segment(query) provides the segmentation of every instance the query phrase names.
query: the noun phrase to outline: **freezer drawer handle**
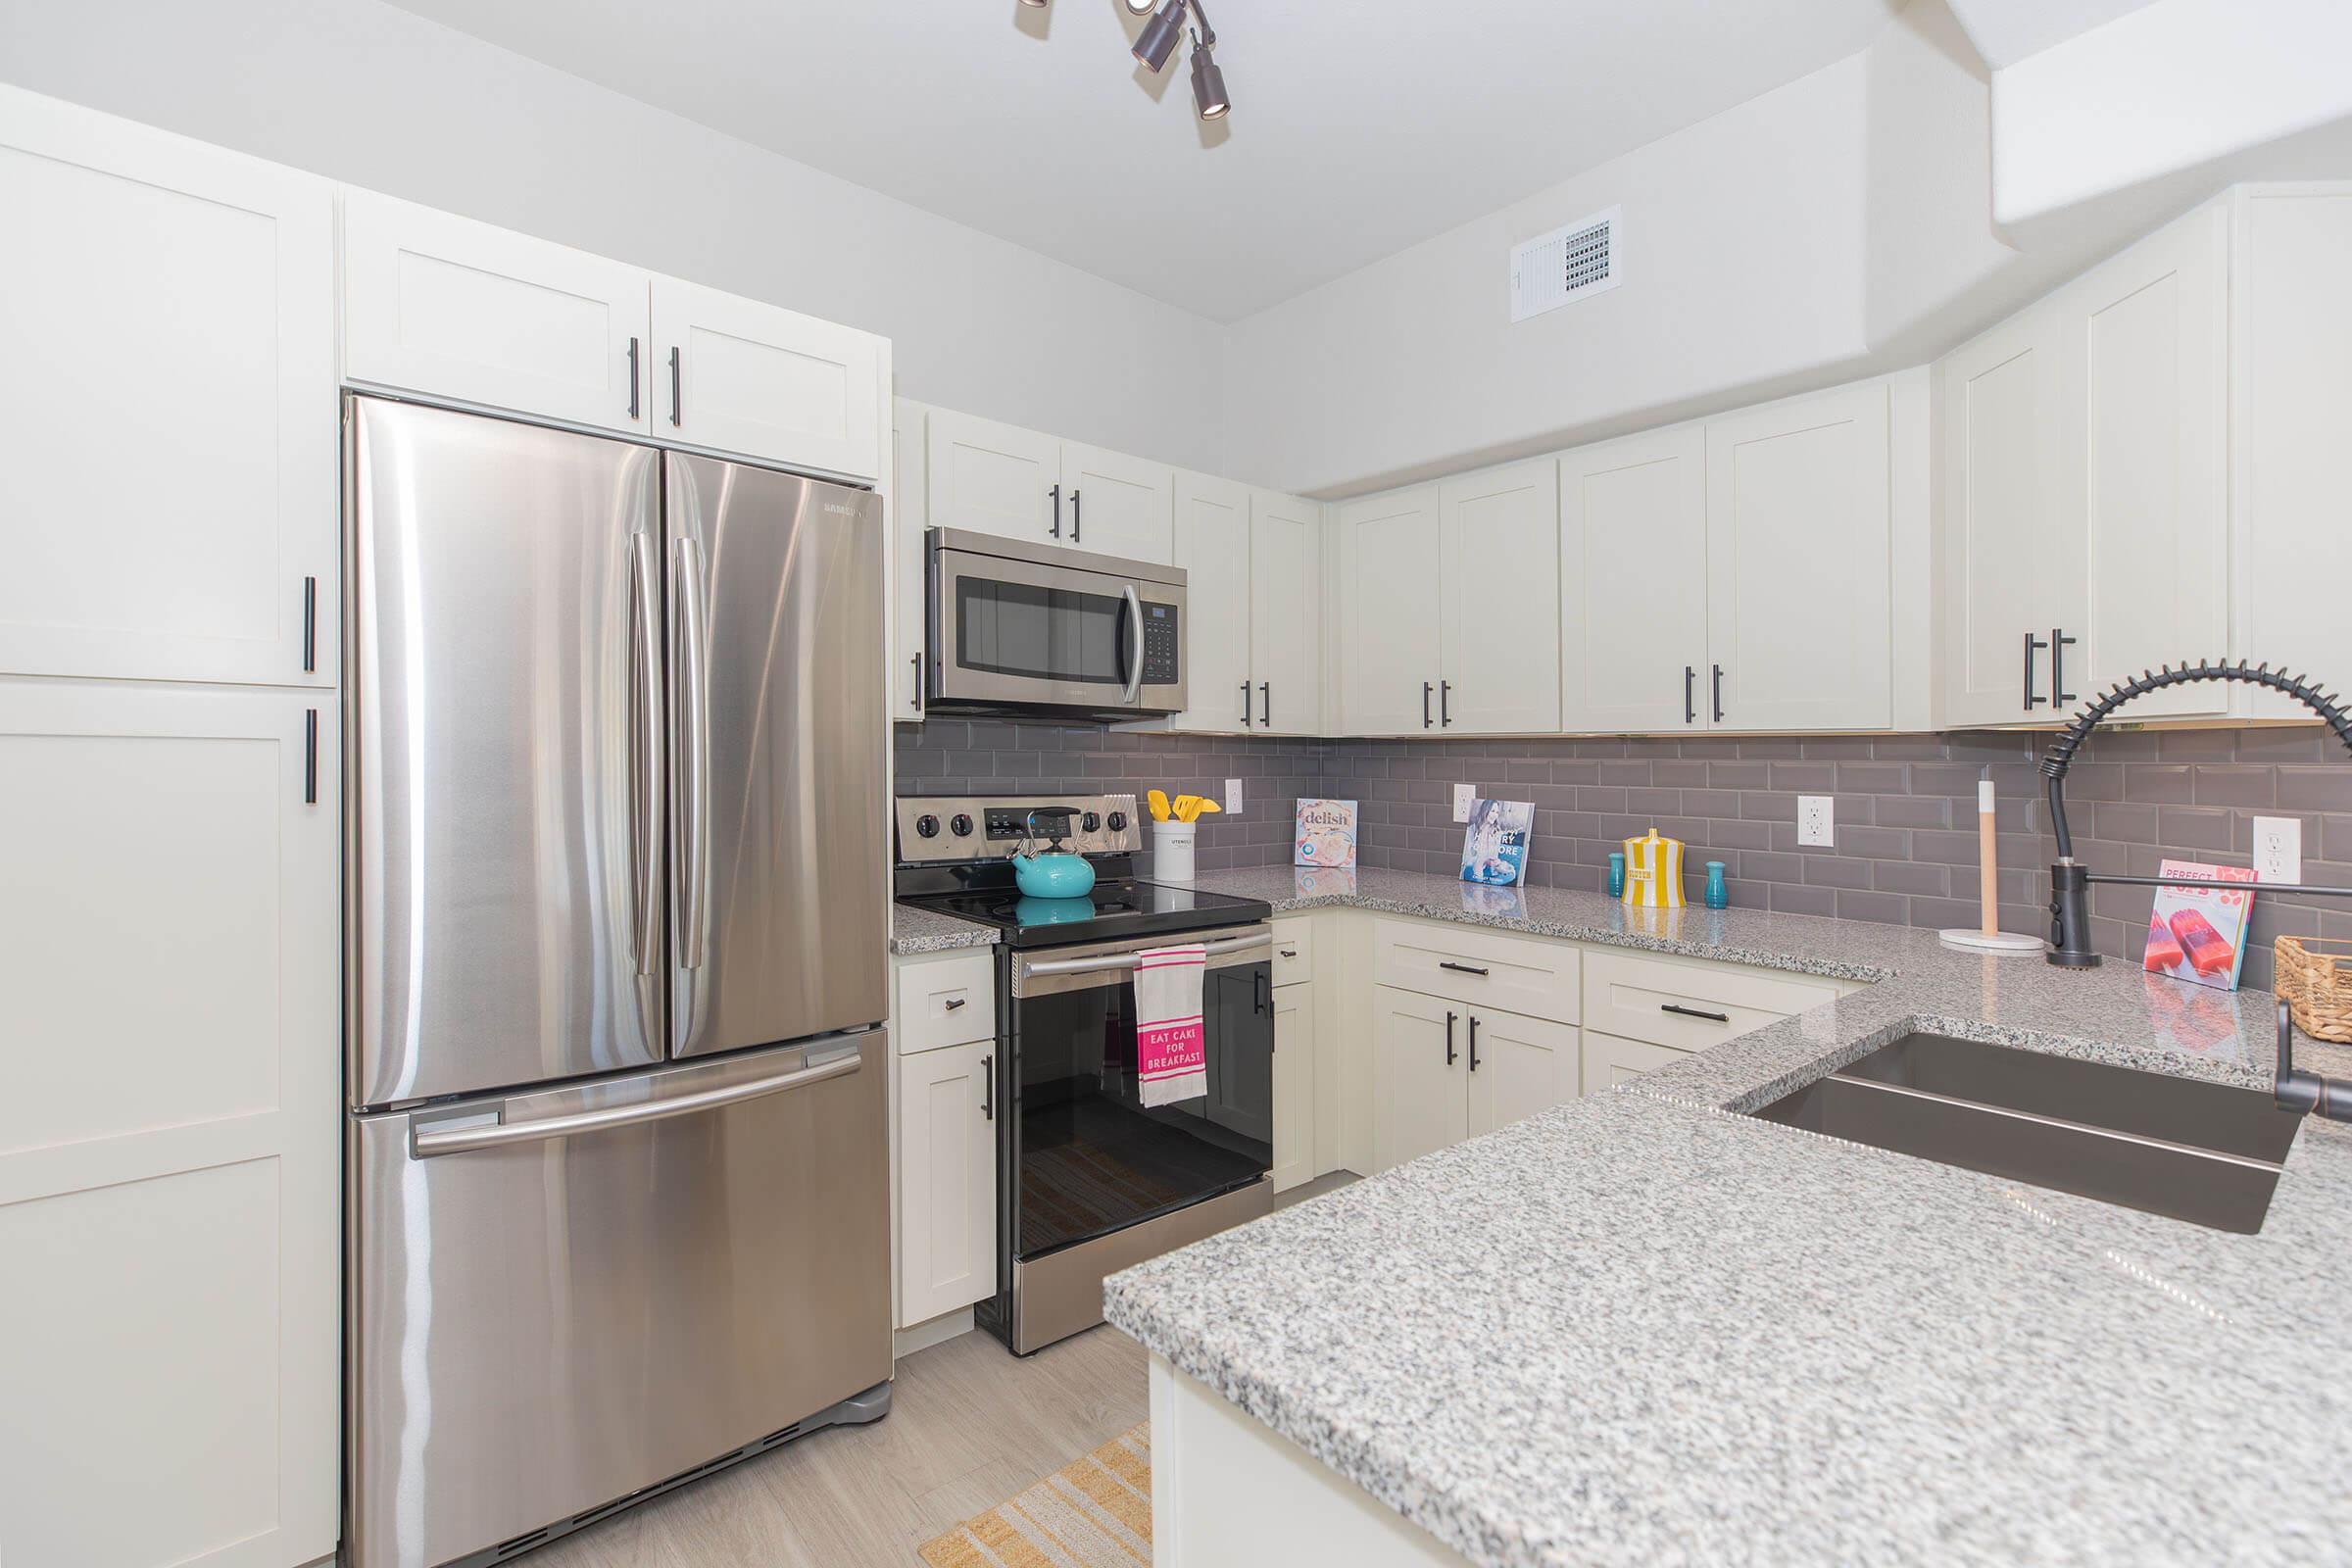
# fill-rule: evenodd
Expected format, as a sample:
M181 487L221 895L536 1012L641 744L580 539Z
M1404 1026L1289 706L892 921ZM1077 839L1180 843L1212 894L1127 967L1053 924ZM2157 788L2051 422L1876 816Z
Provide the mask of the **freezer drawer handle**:
M442 1130L419 1130L412 1119L412 1156L421 1158L627 1127L720 1108L786 1091L808 1087L858 1071L863 1060L861 1049L817 1064L741 1083L662 1100L605 1107L529 1121L469 1125Z

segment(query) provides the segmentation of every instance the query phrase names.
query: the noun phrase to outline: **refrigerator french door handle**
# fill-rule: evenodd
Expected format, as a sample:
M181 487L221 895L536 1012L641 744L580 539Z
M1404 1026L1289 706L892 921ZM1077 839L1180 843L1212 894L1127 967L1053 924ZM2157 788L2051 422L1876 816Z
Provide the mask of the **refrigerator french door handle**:
M662 751L659 703L661 660L657 546L651 533L629 535L633 656L632 670L638 723L632 731L630 764L638 782L631 799L632 919L636 973L648 977L655 972L660 891L656 876L657 835L662 815Z
M846 1076L861 1069L862 1048L822 1062L745 1082L662 1100L615 1105L524 1121L485 1123L450 1127L444 1130L422 1130L412 1119L411 1154L417 1159L633 1126L711 1110Z
M1131 704L1138 700L1143 679L1143 667L1145 653L1145 633L1139 596L1131 582L1121 586L1131 622L1132 660L1123 692L1123 700Z
M710 637L708 622L706 563L701 540L683 535L674 542L678 567L677 598L680 612L676 625L682 712L678 715L685 773L678 805L681 886L679 890L680 968L700 969L707 959L710 857L710 739L709 684Z

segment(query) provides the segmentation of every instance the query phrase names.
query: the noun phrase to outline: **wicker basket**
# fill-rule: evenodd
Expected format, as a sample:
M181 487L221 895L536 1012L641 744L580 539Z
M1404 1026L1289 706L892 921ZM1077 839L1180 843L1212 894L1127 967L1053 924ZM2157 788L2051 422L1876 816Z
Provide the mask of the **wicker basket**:
M2352 941L2337 939L2308 939L2284 936L2275 940L2276 993L2289 1001L2296 1026L2316 1041L2352 1044Z

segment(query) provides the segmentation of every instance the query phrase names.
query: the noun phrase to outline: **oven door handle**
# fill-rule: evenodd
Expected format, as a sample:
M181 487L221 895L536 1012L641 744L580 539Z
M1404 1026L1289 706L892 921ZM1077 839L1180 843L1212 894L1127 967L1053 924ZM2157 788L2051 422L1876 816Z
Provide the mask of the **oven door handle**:
M1022 960L1022 978L1031 978L1098 972L1112 973L1134 971L1139 965L1143 949L1134 952L1066 959ZM1203 947L1204 956L1212 958L1272 946L1272 935L1270 931L1206 943Z
M1122 592L1129 615L1132 629L1131 637L1132 657L1128 677L1123 689L1123 700L1128 703L1138 702L1143 681L1146 641L1140 599L1132 582L1122 584Z

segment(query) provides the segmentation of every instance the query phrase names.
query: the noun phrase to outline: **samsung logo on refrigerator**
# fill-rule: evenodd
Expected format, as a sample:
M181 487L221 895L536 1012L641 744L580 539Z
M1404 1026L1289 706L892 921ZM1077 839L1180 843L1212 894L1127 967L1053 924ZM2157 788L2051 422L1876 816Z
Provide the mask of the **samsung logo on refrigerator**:
M836 503L822 503L821 508L825 513L848 516L854 516L858 514L858 509L853 506Z

